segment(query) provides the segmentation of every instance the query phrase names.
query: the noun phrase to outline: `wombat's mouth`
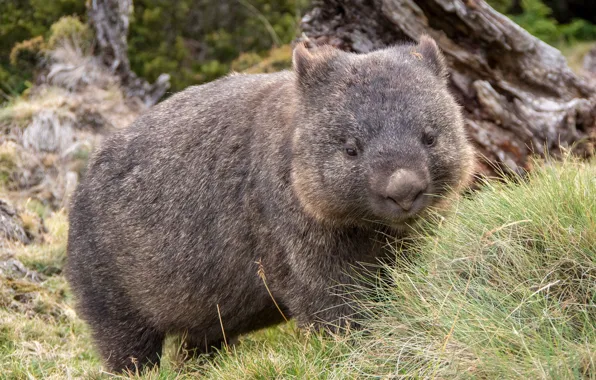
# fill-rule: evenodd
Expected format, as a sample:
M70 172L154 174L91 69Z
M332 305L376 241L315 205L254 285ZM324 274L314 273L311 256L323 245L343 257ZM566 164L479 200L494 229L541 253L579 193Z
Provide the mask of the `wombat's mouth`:
M410 223L419 217L432 203L432 195L424 193L419 196L410 204L405 207L400 202L390 198L379 196L374 197L371 203L371 210L376 217L394 225L402 226Z
M431 205L433 186L430 180L430 176L426 169L420 169L398 168L392 172L389 176L381 175L372 176L370 180L369 195L369 203L370 211L378 218L386 221L391 224L403 224L413 220L427 207Z

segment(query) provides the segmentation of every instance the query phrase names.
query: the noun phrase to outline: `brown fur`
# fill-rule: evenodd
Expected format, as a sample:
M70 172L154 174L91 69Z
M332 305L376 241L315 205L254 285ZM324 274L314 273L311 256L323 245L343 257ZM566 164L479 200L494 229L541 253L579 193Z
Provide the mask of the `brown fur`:
M159 362L163 338L168 334L188 334L188 343L200 352L222 343L221 321L228 339L284 320L258 274L260 261L271 293L286 316L295 318L300 326L323 323L340 324L355 311L330 289L338 283L352 283L349 269L361 262L372 263L384 255L377 233L399 233L402 227L468 178L473 154L465 136L461 112L447 89L443 59L433 40L423 37L420 44L397 46L359 56L324 47L311 52L299 44L294 53L294 70L264 75L236 75L186 90L157 105L128 128L108 138L90 162L88 173L76 192L70 216L67 275L78 302L78 312L89 324L99 351L111 370L132 369L136 359L141 366ZM423 59L411 55L413 47Z

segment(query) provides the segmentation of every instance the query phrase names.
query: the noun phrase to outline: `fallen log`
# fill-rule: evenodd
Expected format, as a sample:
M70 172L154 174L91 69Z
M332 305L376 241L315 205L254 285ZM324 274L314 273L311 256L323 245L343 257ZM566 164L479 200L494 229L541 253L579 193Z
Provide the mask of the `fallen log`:
M445 54L449 68L451 89L463 107L469 133L484 160L478 168L479 173L492 174L496 167L521 172L530 166L529 157L534 154L559 156L562 152L570 150L583 156L593 156L596 139L596 89L594 84L572 72L559 51L534 37L481 0L328 0L315 2L311 11L303 18L301 26L305 37L317 44L330 44L348 51L363 52L409 40L417 41L421 34L428 34L435 39Z

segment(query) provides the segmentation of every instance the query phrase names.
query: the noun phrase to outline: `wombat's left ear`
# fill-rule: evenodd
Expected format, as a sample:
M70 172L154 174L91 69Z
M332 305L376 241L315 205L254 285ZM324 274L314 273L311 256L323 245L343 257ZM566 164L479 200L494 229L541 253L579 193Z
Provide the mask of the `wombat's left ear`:
M445 78L447 75L447 69L444 57L433 38L427 35L422 35L416 48L417 52L422 56L421 59L440 77Z
M296 46L293 52L293 67L301 83L309 82L309 80L316 80L325 75L332 65L333 59L338 55L339 51L332 47L326 45L309 50L303 41Z

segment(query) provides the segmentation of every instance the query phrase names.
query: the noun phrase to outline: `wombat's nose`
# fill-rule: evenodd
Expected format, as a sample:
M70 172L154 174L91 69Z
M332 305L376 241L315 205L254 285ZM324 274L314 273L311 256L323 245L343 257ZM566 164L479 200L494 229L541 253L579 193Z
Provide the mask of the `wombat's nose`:
M400 169L391 175L386 190L386 197L398 205L405 211L409 211L416 200L422 197L428 186L428 181L424 178L412 171L403 169Z

